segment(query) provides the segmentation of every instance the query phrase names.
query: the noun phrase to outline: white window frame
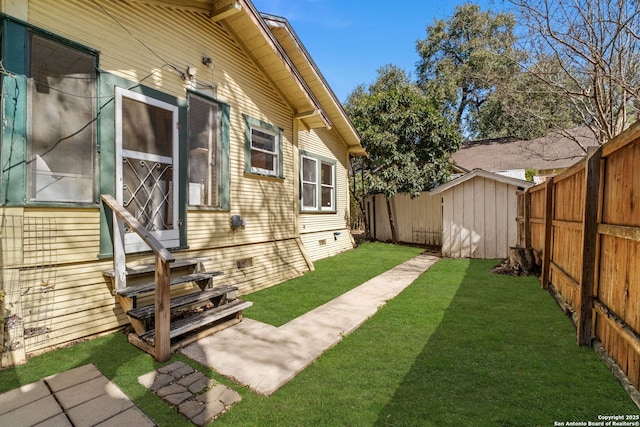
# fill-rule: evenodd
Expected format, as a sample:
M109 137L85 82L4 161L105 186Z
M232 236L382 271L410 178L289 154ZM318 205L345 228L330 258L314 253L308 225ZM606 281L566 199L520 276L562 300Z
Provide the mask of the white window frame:
M250 126L251 142L251 152L255 151L267 154L273 156L273 169L271 170L261 168L251 165L251 172L271 176L279 176L279 139L278 134L266 128L255 126ZM253 133L256 131L269 135L273 137L274 147L273 151L267 150L254 146Z
M300 158L300 209L304 212L336 212L336 161L311 154L302 152ZM304 178L304 159L315 162L315 182L307 181ZM304 184L315 185L315 192L314 196L315 206L305 206L304 193ZM322 183L322 165L329 165L331 168L331 185ZM325 188L331 188L331 204L328 206L323 206L322 201L322 193Z
M319 194L319 206L322 211L336 211L336 206L335 208L336 200L336 184L335 163L331 162L326 162L321 160L319 163L319 171L318 182L320 183ZM324 184L322 181L322 165L329 165L331 168L331 185ZM330 206L324 206L322 203L322 196L324 188L331 188L331 202Z
M275 178L284 179L283 170L283 130L265 121L251 117L243 113L245 124L245 174ZM273 151L255 147L253 137L254 131L258 131L273 137L274 143ZM264 153L273 156L272 170L254 166L252 162L252 153Z
M304 154L301 157L301 166L300 170L301 180L301 209L304 211L317 211L319 206L318 205L318 165L319 161L315 158ZM309 181L305 180L304 175L305 170L304 165L305 164L304 160L310 160L314 162L315 174L315 181ZM305 205L304 192L304 184L312 185L315 187L313 199L313 206Z

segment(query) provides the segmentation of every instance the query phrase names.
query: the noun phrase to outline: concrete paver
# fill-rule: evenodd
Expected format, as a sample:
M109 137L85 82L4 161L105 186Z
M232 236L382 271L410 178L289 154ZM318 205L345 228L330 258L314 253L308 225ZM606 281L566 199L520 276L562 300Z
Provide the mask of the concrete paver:
M145 427L156 426L117 386L110 381L93 365L89 364L57 374L0 395L0 426L20 427L25 426L54 427L91 427L118 420L117 424L110 425Z
M343 336L355 330L389 300L396 296L436 262L440 258L430 255L422 254L378 276L325 304L279 327L269 325L246 318L240 323L192 344L181 350L184 355L261 394L270 395L293 378L321 355L327 349L341 341Z
M44 381L38 381L4 393L0 395L0 415L5 414L9 412L50 395L49 389L48 388Z
M99 377L59 391L56 394L57 399L64 409L69 409L100 396L105 393L106 388L110 382L105 376L99 376Z

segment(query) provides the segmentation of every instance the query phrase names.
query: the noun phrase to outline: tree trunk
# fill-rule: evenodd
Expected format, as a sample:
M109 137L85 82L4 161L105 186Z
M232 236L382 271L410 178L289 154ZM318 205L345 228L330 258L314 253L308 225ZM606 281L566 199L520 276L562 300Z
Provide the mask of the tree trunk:
M530 274L535 266L535 258L533 254L533 250L530 248L526 249L523 247L511 247L509 250L509 263L513 269L519 270L526 274Z
M508 274L520 276L536 274L540 273L541 261L539 256L533 248L527 248L516 246L509 249L508 257L500 264L493 269L492 272L500 274Z
M397 238L396 231L391 208L390 199L388 196L385 196L388 214L391 233L392 241L392 243L396 244L397 242Z

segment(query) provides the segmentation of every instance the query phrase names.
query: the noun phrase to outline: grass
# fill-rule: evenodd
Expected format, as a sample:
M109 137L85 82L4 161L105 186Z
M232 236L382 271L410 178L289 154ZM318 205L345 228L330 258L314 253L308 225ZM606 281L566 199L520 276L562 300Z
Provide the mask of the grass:
M349 251L328 259L321 260L315 263L315 270L302 276L279 285L275 288L270 288L253 293L247 298L255 304L245 312L246 316L256 320L276 326L280 326L350 290L389 269L417 255L423 251L419 248L404 246L396 246L380 243L365 243L356 250Z
M442 260L386 305L372 318L270 397L259 396L176 354L171 360L182 360L241 393L243 400L211 425L232 426L551 426L557 421L597 421L597 415L637 414L638 409L592 350L575 345L575 330L547 293L541 290L536 279L492 275L488 270L496 261ZM185 426L190 425L137 383L137 377L157 367L151 358L128 344L123 334L114 334L86 343L33 358L26 366L0 371L0 392L85 363L94 363L161 426ZM334 274L334 281L350 281L353 266L342 258L360 257L367 262L361 269L373 269L379 263L366 253L386 254L385 259L405 248L385 245L366 246L318 264L318 269ZM299 295L289 282L249 296L261 296L260 304L277 304L289 312L278 323L294 315ZM321 284L322 278L307 274L309 282L299 279L296 291L302 287L320 303L335 292L341 293L351 285ZM336 274L332 262L341 268L350 268L349 274ZM273 316L274 308L254 315Z

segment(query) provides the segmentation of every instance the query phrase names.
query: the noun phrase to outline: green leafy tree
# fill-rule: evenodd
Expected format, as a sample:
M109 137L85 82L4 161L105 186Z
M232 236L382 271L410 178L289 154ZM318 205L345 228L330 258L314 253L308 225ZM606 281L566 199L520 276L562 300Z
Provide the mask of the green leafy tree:
M349 95L345 108L348 114L361 136L363 145L368 153L368 157L359 159L360 165L356 168L359 172L359 176L368 190L386 195L393 242L397 241L390 209L389 198L398 193L408 193L413 197L445 180L449 173L449 155L459 147L459 136L454 126L440 114L434 104L416 84L410 80L404 71L392 65L388 65L378 70L377 80L367 87L360 85Z
M473 121L496 88L506 85L511 77L520 71L518 61L524 54L516 49L516 38L514 34L515 22L513 15L506 13L483 12L477 4L465 4L456 8L453 16L447 20L437 20L426 28L426 38L417 42L417 51L421 58L417 67L419 83L424 90L442 103L443 113L456 123L461 132L468 133L466 120Z
M563 95L547 85L536 76L526 70L513 75L489 95L482 107L473 116L473 120L469 123L470 133L480 139L490 138L513 137L527 140L546 135L553 130L572 129L580 124L580 117L572 106ZM538 61L538 67L543 68L542 62L546 62L547 75L551 74L561 77L557 64L553 60L543 59Z

